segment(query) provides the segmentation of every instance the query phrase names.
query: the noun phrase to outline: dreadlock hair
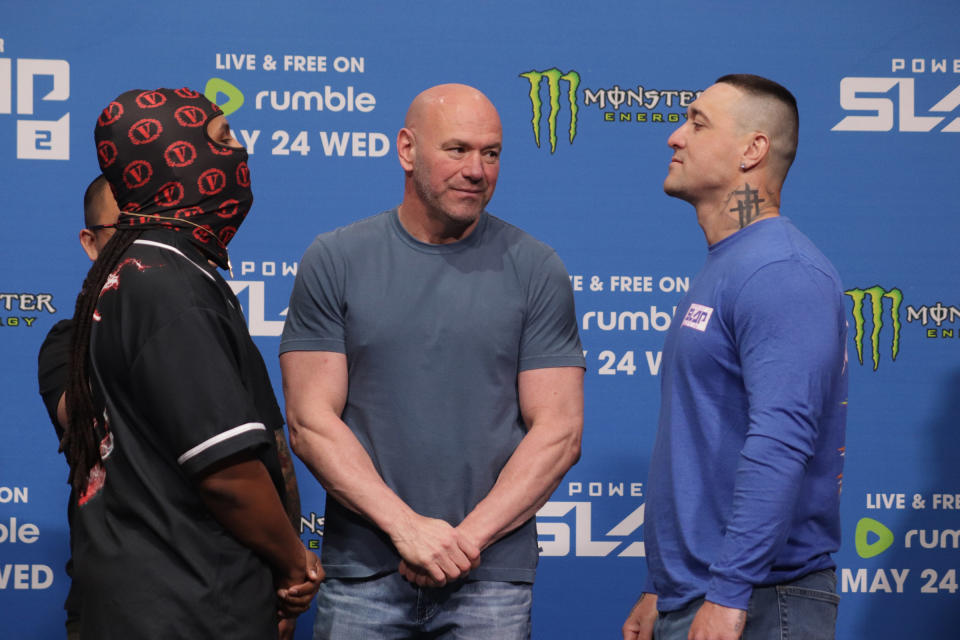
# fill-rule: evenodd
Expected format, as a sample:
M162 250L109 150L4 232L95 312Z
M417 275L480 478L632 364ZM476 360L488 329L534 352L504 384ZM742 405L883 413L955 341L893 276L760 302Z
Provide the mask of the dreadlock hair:
M100 461L99 440L96 427L103 416L104 408L93 396L90 381L90 339L94 313L102 287L122 255L142 233L142 229L118 228L104 247L87 274L77 298L73 320L74 330L71 347L69 380L66 391L68 422L60 447L70 466L69 482L79 496L85 491L90 470Z

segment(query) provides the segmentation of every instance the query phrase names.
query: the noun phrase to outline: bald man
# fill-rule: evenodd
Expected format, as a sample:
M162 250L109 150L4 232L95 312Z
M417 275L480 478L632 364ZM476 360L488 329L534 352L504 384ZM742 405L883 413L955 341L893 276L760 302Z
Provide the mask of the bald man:
M568 274L553 250L485 211L497 183L502 139L499 115L484 94L465 85L441 85L422 92L412 103L395 145L405 177L403 200L398 207L317 237L301 261L279 351L293 449L328 491L322 556L328 579L321 588L314 638L529 638L531 591L538 555L534 517L580 454L583 361Z
M839 497L842 474L847 401L846 328L841 280L828 259L780 213L780 191L797 149L798 116L795 98L781 84L753 75L722 76L689 107L687 120L667 141L674 152L664 184L665 193L692 203L709 247L707 261L678 307L664 345L660 419L649 472L645 535L649 579L623 627L624 640L730 640L833 639L837 609L835 566L831 556L840 545Z

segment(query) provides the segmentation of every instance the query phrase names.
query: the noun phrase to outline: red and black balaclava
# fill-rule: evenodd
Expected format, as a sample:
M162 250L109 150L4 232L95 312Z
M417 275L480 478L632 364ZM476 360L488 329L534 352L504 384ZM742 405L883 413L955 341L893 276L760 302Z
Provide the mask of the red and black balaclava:
M248 213L253 201L245 148L233 148L212 141L207 131L208 122L223 112L200 93L184 88L174 90L162 88L153 90L131 90L120 95L104 109L96 123L95 138L100 167L112 188L122 214L115 227L167 228L190 234L193 243L221 268L228 268L227 245Z

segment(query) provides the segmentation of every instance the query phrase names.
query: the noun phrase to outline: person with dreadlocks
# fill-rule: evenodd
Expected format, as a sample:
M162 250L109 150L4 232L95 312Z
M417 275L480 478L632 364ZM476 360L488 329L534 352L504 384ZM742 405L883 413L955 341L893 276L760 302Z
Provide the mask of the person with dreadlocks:
M238 301L215 267L228 268L227 245L253 204L246 151L233 137L219 107L189 88L123 92L103 110L94 129L100 168L110 184L122 214L84 282L75 307L70 378L66 393L68 426L62 441L76 503L73 541L74 579L82 591L81 638L277 638L278 615L293 617L306 609L324 573L316 556L304 548L283 509L284 488L273 430L283 422L263 361L250 337Z
M44 339L38 354L38 381L39 391L57 435L57 442L61 440L68 421L66 416L65 389L69 376L69 355L73 332L72 319L63 319L55 324ZM95 261L100 251L115 231L110 225L116 221L120 214L108 182L101 174L87 186L84 196L84 210L85 226L79 233L80 243L90 260ZM80 624L79 615L80 591L71 583L64 606L66 613L65 626L68 640L78 640ZM67 559L66 574L72 578L72 559ZM73 500L70 500L68 508L68 523L72 522Z
M51 328L41 346L38 356L38 375L39 391L57 435L57 442L61 440L68 422L66 411L65 391L70 373L69 356L73 333L73 322L72 318L60 320ZM84 228L79 231L79 241L84 251L91 261L96 261L100 252L115 231L114 224L120 215L110 184L101 173L88 186L84 193ZM292 461L282 423L273 430L281 465L285 488L284 505L292 524L298 525L300 516L300 497ZM65 601L67 640L78 640L80 626L79 605L82 594L72 583ZM72 578L72 559L67 562L66 573ZM68 509L68 522L72 522L73 500ZM293 619L284 622L292 633Z

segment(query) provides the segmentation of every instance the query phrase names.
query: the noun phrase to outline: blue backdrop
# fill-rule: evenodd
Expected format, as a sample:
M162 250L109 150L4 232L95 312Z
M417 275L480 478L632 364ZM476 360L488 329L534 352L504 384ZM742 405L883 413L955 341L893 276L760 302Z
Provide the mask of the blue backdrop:
M796 93L802 113L799 154L783 191L783 212L814 240L840 271L848 292L852 376L843 499L844 544L838 556L841 595L839 639L957 638L960 612L957 576L960 529L960 441L955 434L960 413L960 303L956 249L960 220L957 172L960 135L960 6L954 1L853 0L844 3L700 2L484 2L466 6L443 2L235 2L64 3L37 0L0 6L0 166L4 241L0 259L0 421L0 613L3 638L54 638L62 635L61 605L67 590L66 468L36 391L36 352L54 322L71 316L76 293L89 264L77 244L83 189L98 171L91 131L101 108L126 89L189 86L217 98L248 150L257 202L231 248L236 289L279 392L278 338L299 257L316 234L396 205L403 187L393 142L410 100L422 89L441 82L464 82L481 88L499 108L505 129L501 179L489 210L555 247L572 275L588 368L583 455L537 518L542 554L535 591L534 638L614 638L644 579L644 488L657 415L660 350L673 308L704 260L705 243L690 205L666 197L660 189L670 155L666 140L697 93L727 72L752 72L776 79ZM318 548L322 540L323 492L304 467L298 466L303 502L302 539ZM302 619L297 638L308 638L312 612Z

